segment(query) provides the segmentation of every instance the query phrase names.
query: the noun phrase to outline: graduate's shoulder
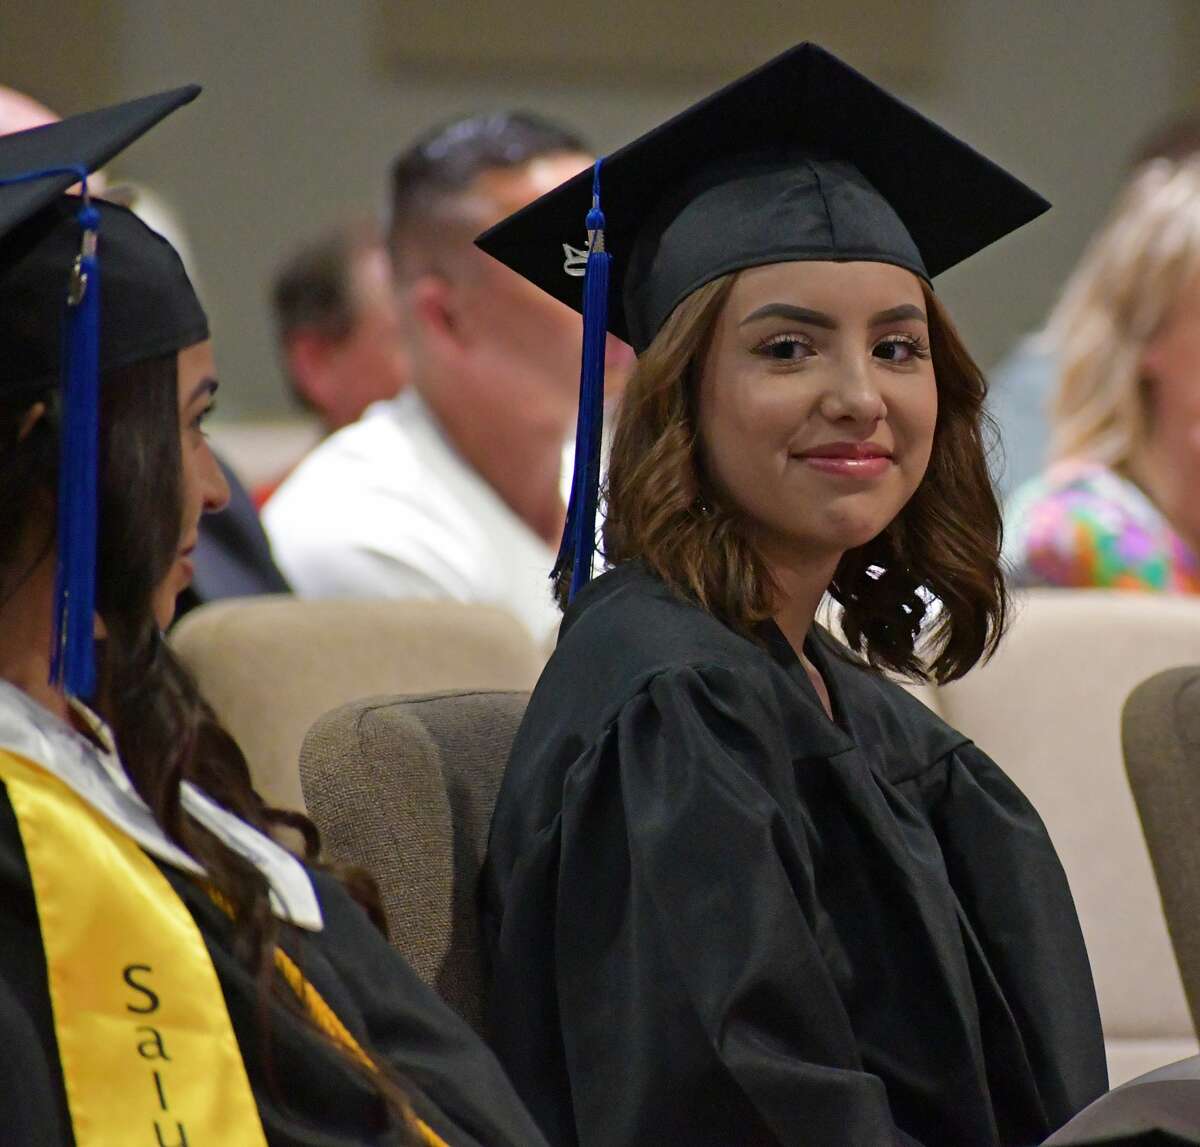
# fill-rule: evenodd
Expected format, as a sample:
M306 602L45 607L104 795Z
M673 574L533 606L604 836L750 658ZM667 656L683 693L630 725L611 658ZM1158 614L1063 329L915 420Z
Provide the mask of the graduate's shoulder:
M753 641L728 627L700 606L670 588L639 561L629 561L615 568L589 584L577 597L564 618L557 654L564 660L583 660L594 666L612 664L626 674L652 674L675 667L710 665L743 667L749 662L770 660Z
M628 707L650 704L653 697L669 701L672 708L705 707L709 694L722 697L723 707L752 708L765 704L778 708L775 698L793 688L760 644L731 630L699 606L678 596L639 563L629 562L595 580L578 595L565 616L557 647L534 691L514 749L513 762L552 755L564 766L596 743Z

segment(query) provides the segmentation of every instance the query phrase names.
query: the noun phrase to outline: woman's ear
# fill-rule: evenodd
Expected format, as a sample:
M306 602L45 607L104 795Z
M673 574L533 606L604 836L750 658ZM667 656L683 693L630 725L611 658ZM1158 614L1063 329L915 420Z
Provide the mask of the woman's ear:
M22 419L18 432L17 441L21 442L25 440L40 420L46 415L47 409L46 402L37 402L28 409Z

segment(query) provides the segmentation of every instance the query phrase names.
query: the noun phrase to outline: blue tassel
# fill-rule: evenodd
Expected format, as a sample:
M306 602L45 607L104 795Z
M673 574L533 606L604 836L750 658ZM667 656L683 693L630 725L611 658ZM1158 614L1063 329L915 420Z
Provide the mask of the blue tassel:
M69 280L61 360L61 410L56 569L50 683L81 699L89 699L95 690L94 628L97 534L99 327L100 274L96 251L100 216L88 197L86 167L73 165L35 170L0 179L0 187L38 181L57 176L74 175L82 185L78 218L82 232L81 251Z
M603 160L599 158L594 167L592 208L587 217L589 245L585 271L583 307L583 343L573 480L562 542L551 577L557 581L569 564L572 571L569 600L590 580L596 543L595 537L603 418L604 374L611 256L605 249L605 218L600 207L600 171Z
M83 231L82 250L72 274L67 305L62 363L60 449L58 497L58 563L56 577L51 682L83 700L91 697L95 688L94 624L98 519L99 326L100 274L96 251L100 214L86 199L78 217Z

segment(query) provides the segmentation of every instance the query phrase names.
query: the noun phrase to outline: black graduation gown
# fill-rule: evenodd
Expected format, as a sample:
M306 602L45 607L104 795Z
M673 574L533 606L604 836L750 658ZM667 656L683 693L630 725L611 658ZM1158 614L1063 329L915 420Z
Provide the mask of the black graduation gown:
M332 877L312 873L326 928L315 934L283 925L283 946L353 1034L408 1080L417 1113L452 1147L522 1147L543 1142L496 1061L468 1025L424 985ZM198 923L215 966L269 1145L279 1147L382 1147L399 1142L396 1133L384 1130L383 1111L374 1090L300 1019L278 1004L271 1008L271 1046L264 1046L257 982L231 953L231 923L189 876L158 864ZM43 951L29 872L12 808L0 782L0 1142L6 1147L68 1147L74 1143L57 1052Z
M1046 831L1027 799L983 753L895 684L835 656L832 639L815 630L810 651L830 689L837 722L830 722L791 647L772 625L759 646L675 597L637 562L600 577L576 599L519 731L493 820L485 885L485 929L494 965L489 1022L495 1048L551 1144L614 1147L650 1144L878 1147L885 1145L1032 1145L1106 1088L1105 1058L1093 984L1071 895Z

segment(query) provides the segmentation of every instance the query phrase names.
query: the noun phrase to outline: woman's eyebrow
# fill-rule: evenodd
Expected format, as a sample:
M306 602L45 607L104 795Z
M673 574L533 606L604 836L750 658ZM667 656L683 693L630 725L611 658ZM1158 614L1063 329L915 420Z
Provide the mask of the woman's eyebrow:
M927 317L924 311L916 305L910 304L904 304L877 313L871 316L868 325L875 326L882 325L898 321L913 319L927 324Z
M824 312L784 303L769 303L757 309L739 322L739 327L766 318L782 318L830 330L838 330L839 323L835 317ZM868 326L877 326L904 320L914 320L927 323L927 317L921 308L913 304L903 304L876 313L869 318Z
M209 395L215 394L219 386L219 381L214 377L205 377L196 385L187 401L188 405L196 401L201 395L206 393Z
M758 308L740 322L738 327L766 318L783 318L835 331L839 324L834 317L826 313L785 303L771 303Z

